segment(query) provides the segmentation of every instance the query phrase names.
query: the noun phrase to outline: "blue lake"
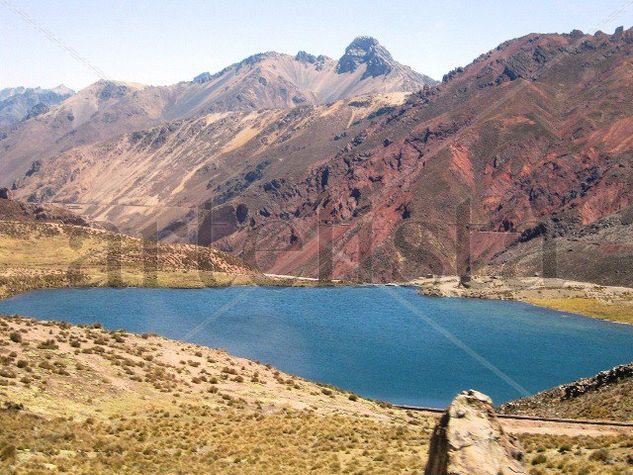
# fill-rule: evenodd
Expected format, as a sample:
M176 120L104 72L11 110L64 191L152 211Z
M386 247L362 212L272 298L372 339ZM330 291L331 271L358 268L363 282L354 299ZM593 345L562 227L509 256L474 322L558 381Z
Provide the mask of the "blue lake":
M499 403L598 372L621 363L633 361L633 327L608 323L513 302L426 298L417 295L415 289L390 287L345 288L277 288L244 287L236 288L188 290L147 289L81 289L36 291L0 302L0 313L25 315L40 319L64 320L73 323L101 323L109 329L124 329L134 332L152 332L167 337L225 349L233 354L271 364L281 370L313 380L338 386L368 397L403 404L445 407L460 390L474 388L488 394Z

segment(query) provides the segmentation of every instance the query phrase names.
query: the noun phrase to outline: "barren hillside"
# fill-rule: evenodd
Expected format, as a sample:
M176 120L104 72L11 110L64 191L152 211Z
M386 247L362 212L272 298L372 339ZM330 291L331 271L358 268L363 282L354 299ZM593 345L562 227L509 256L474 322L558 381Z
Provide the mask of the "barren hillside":
M568 383L523 399L504 404L501 409L504 413L513 414L525 414L546 417L627 421L633 421L633 364L626 364L604 371L595 376Z
M213 244L274 273L346 277L377 281L410 280L425 274L460 274L485 263L548 218L569 224L590 225L629 206L633 180L631 126L633 32L619 29L613 34L533 34L505 43L445 77L441 86L428 87L400 103L376 96L343 101L320 107L299 107L290 110L208 115L198 119L178 121L93 146L77 147L40 166L19 182L18 194L25 199L89 203L83 213L133 230L151 222L167 239L184 239ZM614 274L611 284L627 283Z
M302 105L318 105L358 95L416 91L435 81L395 61L389 52L373 38L361 37L352 42L338 61L301 52L295 56L273 52L256 54L215 74L203 73L192 80L159 87L119 81L100 80L62 103L19 125L16 129L0 135L0 185L10 186L14 180L28 173L36 173L42 161L68 150L114 138L123 134L146 129L167 121L200 116L215 112L289 108Z

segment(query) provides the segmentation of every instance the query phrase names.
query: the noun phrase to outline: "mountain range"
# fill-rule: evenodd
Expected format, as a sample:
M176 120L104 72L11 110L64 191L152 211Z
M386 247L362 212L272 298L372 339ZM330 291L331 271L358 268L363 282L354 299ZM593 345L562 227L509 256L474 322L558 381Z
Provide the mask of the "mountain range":
M52 89L32 88L27 88L21 87L0 89L0 130L9 128L24 120L27 120L41 114L48 112L51 106L57 105L74 94L74 91L63 85L60 85Z
M629 106L633 98L633 31L620 28L613 34L532 34L506 42L450 73L439 84L397 63L375 39L357 38L338 61L301 52L295 57L276 53L257 54L216 74L202 73L192 81L161 88L101 80L45 113L20 124L0 143L0 167L5 185L12 183L17 197L34 202L71 202L88 219L112 222L125 232L157 232L164 241L189 240L221 247L270 272L355 278L366 280L407 280L425 273L462 273L488 265L501 270L507 261L520 261L529 241L557 238L625 212L631 204L633 119ZM619 246L589 246L597 260L630 257L630 239L619 232ZM534 266L519 266L518 272L541 272ZM555 222L557 235L541 232ZM323 258L330 256L333 263L324 269ZM579 272L577 262L564 272Z
M49 158L77 146L95 143L119 136L124 133L146 129L168 121L196 117L214 112L245 111L287 108L299 105L317 105L361 94L416 91L435 81L400 64L374 38L358 37L350 44L338 62L323 56L315 56L302 52L294 56L271 52L254 55L215 74L203 73L192 80L169 86L150 86L127 82L101 80L81 91L49 112L21 125L2 141L1 171L0 185L8 185L28 171L33 162Z

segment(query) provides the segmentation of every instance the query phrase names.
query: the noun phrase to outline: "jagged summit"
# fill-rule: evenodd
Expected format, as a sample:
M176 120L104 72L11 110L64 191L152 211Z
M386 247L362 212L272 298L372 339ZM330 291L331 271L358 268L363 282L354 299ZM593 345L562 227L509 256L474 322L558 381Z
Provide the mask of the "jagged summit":
M311 54L306 52L307 51L300 50L294 58L298 61L305 62L313 64L317 61L317 56Z
M274 52L257 53L229 66L214 74L205 71L193 78L192 82L200 84L210 83L229 74L236 74L242 70L255 67L265 67L265 63L273 61L278 63L278 68L288 72L288 67L295 68L304 68L311 65L316 72L338 76L359 71L353 80L362 81L367 79L381 77L386 78L397 84L386 89L410 92L420 89L426 84L435 84L434 80L409 68L395 61L390 52L374 38L370 36L358 36L347 47L344 53L338 61L324 55L316 55L300 50L295 56ZM335 93L332 97L328 96L327 101L340 98ZM326 82L335 81L341 81L341 79L331 78ZM369 87L363 94L372 92Z
M168 86L147 86L129 82L101 80L83 89L57 107L30 106L22 111L20 118L39 116L39 121L25 120L30 124L8 134L6 130L0 131L0 138L3 142L3 159L0 165L0 184L9 185L27 172L34 161L49 158L80 143L86 145L118 136L124 132L132 132L152 127L162 122L220 112L253 111L267 109L288 109L300 106L321 105L352 97L381 94L418 92L434 81L392 60L390 55L374 41L356 40L353 49L359 57L355 60L351 60L354 52L348 49L347 56L354 64L355 71L344 74L337 74L338 60L322 55L317 55L302 51L295 55L273 52L264 52L252 55L215 73L203 72L192 79Z
M53 92L60 95L65 95L69 96L74 94L75 92L74 90L68 87L64 84L59 84L59 85L52 89L50 90Z
M340 74L356 71L360 65L366 64L367 68L361 79L386 75L394 69L394 62L393 58L387 49L382 46L375 38L367 36L359 36L352 41L345 51L345 53L339 60L336 71Z
M6 88L0 90L0 128L14 126L20 122L39 115L48 111L50 107L59 104L74 94L73 90L63 85L60 85L52 89L44 89L40 87L24 87Z

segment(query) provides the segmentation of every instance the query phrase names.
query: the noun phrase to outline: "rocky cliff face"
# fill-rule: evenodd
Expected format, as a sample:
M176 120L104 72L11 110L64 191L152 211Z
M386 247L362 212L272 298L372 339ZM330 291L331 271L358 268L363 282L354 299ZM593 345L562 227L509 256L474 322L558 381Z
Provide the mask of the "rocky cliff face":
M594 376L585 378L544 391L532 396L503 404L499 409L502 413L578 419L595 419L629 421L633 421L633 363L618 366L601 372Z
M536 274L605 285L633 287L633 207L629 206L618 212L599 219L589 224L582 224L578 218L553 216L546 218L525 230L518 238L517 242L495 256L488 265L481 268L482 273L502 275L532 276Z
M365 65L367 66L362 78L375 77L381 75L387 75L392 71L394 61L389 52L373 38L369 37L358 37L346 48L345 53L340 59L337 66L337 72L341 74L356 71L360 66Z
M490 398L478 392L470 390L462 393L455 398L435 428L431 440L429 457L425 471L425 475L465 475L478 474L482 475L523 474L527 472L522 462L524 453L518 442L504 432L496 417Z

